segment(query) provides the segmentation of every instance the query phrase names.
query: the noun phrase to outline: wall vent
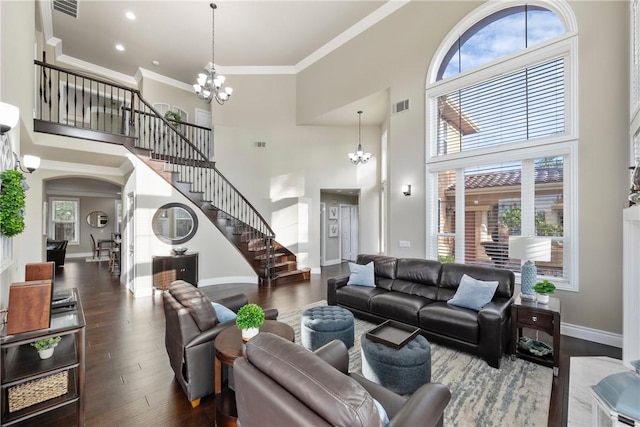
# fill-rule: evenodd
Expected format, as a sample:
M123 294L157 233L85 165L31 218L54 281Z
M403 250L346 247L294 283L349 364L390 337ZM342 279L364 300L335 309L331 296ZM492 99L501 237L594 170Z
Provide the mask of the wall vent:
M53 0L53 9L70 16L77 19L78 13L78 0Z
M410 106L409 103L409 99L408 99L401 101L397 102L392 105L392 114L395 114L409 110Z
M254 144L256 148L266 148L266 142L264 141L255 141L255 143Z

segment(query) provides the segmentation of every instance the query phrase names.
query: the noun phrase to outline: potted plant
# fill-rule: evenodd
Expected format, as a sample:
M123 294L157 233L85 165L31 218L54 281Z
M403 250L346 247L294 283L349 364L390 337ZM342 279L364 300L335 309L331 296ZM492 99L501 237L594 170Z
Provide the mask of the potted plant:
M41 359L45 359L49 358L53 355L54 349L58 344L61 340L60 336L55 337L49 337L39 340L30 344L36 348Z
M166 119L176 126L180 125L182 123L182 119L179 113L174 111L169 110L164 113L165 120Z
M533 286L533 290L538 294L538 302L546 305L549 301L549 295L553 293L556 288L554 284L549 281L545 279L541 282L540 282Z
M258 334L260 326L264 323L265 318L263 309L258 305L250 303L241 307L238 312L236 318L237 327L242 330L242 338L245 342L254 336Z

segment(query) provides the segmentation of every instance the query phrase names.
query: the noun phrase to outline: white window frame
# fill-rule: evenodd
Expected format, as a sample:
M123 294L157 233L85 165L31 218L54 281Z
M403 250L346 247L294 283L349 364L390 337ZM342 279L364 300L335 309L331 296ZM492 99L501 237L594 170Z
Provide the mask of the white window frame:
M527 3L538 5L555 12L563 21L567 32L561 36L527 49L499 59L478 68L436 82L437 72L448 50L461 34L480 20L500 10L524 3L508 1L504 2L489 2L479 7L462 20L441 43L430 65L426 85L426 173L425 177L429 195L426 200L427 206L426 230L427 258L438 259L437 242L438 233L437 214L437 179L433 179L437 172L448 170L462 171L471 166L558 156L565 156L563 193L564 203L564 278L555 277L550 278L560 290L579 292L578 255L577 170L578 123L577 116L577 64L578 42L576 21L570 8L565 2L537 1ZM437 155L437 101L438 97L462 88L483 82L493 77L506 74L560 56L565 59L565 134L447 154ZM455 247L456 262L464 262L464 215L457 215L456 220ZM456 212L464 212L464 173L456 173ZM525 191L527 184L530 188L534 184L522 182L522 211L534 207L534 191ZM522 236L527 232L523 223ZM520 275L516 273L518 283Z
M55 214L54 203L56 201L74 201L77 206L77 215L76 217L74 234L75 234L77 240L73 241L69 240L67 245L79 245L81 237L80 236L80 199L72 197L50 197L49 200L49 237L54 240L55 236L54 234L55 230L54 212Z

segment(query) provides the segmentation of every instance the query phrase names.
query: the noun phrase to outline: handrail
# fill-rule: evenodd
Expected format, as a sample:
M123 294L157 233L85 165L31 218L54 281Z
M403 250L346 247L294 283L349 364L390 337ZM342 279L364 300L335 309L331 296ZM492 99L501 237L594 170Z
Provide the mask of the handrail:
M196 145L178 128L155 109L142 95L138 89L111 82L83 73L35 60L34 64L42 69L42 73L36 73L36 89L40 88L40 104L36 106L36 119L97 131L136 137L136 147L150 150L152 156L165 159L179 175L179 179L190 182L197 191L207 192L220 203L216 207L215 200L211 200L211 205L233 218L247 225L266 239L272 239L276 236L268 223L257 210L217 168L200 147ZM52 89L57 91L57 103L53 103ZM210 130L205 127L187 124L197 129ZM59 82L67 83L63 93ZM45 73L45 69L51 70L48 77ZM66 81L60 78L62 73L66 76ZM52 79L56 71L58 79ZM181 160L175 164L171 160ZM57 84L52 87L52 80Z

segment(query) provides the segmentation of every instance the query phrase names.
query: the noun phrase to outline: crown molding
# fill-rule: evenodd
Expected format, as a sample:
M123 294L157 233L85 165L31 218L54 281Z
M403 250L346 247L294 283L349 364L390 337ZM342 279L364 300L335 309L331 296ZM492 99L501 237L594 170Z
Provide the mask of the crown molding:
M295 75L297 72L295 66L216 66L216 70L221 74L228 75Z
M138 86L136 79L134 77L103 67L66 55L62 54L61 55L57 55L56 60L85 71L91 72L119 82L133 86L137 88Z
M136 79L140 75L141 77L148 78L189 92L194 92L193 86L177 80L168 77L144 68L138 68L136 75Z
M43 169L63 171L67 172L84 173L94 175L105 175L122 177L123 173L121 169L122 165L118 168L94 165L65 162L42 159L38 169Z
M412 0L390 0L367 16L321 47L295 65L296 73L300 72L307 68L373 26L410 2Z

